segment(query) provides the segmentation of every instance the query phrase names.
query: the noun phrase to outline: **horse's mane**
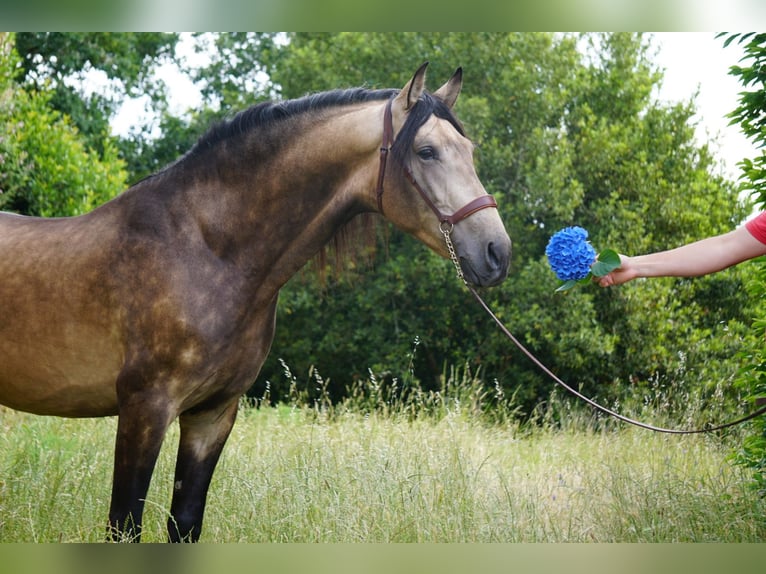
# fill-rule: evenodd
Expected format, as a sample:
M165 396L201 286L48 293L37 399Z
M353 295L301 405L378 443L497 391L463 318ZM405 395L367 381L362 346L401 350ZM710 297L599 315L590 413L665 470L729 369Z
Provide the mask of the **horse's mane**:
M365 102L387 100L396 94L398 90L373 90L362 88L334 90L312 94L292 100L262 102L214 125L202 136L187 155L194 155L233 137L238 137L255 129L266 129L284 120L308 113Z

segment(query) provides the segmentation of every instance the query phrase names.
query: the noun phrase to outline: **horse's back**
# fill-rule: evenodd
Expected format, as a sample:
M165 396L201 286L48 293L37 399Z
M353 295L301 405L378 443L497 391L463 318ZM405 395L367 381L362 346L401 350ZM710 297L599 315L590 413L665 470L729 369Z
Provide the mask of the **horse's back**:
M112 240L108 225L87 217L48 219L0 213L0 308L0 403L30 412L68 416L94 416L113 413L116 409L114 379L120 367L121 355L108 269Z

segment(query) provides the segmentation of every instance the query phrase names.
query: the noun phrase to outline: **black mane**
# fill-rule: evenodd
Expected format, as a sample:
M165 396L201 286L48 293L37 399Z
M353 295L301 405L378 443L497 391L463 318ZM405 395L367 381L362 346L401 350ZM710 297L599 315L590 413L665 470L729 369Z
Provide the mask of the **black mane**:
M267 128L285 119L314 111L371 101L387 100L397 94L397 90L372 90L361 88L340 89L308 95L301 98L283 101L260 103L238 113L230 119L224 120L212 126L198 141L189 153L192 154L214 146L223 141L246 133L255 128Z

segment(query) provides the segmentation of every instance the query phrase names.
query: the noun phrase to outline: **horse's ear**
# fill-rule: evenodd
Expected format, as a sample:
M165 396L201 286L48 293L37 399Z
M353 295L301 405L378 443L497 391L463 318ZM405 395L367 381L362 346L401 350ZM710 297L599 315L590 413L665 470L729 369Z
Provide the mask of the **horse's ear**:
M434 96L442 100L449 108L453 107L460 93L462 86L462 68L459 67L447 83L434 92Z
M425 88L425 75L428 62L425 62L420 66L411 79L404 87L396 98L398 104L405 110L409 110L418 100L422 94Z

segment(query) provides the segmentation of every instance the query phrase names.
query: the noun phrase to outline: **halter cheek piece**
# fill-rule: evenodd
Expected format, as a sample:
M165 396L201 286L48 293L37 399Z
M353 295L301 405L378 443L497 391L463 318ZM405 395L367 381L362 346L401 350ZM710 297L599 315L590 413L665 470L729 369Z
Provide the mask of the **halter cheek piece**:
M467 204L451 215L443 214L428 196L416 180L407 166L403 166L403 171L406 178L419 193L429 207L436 215L442 228L446 223L449 229L456 224L479 210L490 207L497 208L497 203L491 195L486 194L478 197ZM384 114L384 118L382 144L380 150L380 161L376 193L378 210L383 214L383 196L384 190L383 186L388 154L393 144L392 105L393 98L387 102Z

